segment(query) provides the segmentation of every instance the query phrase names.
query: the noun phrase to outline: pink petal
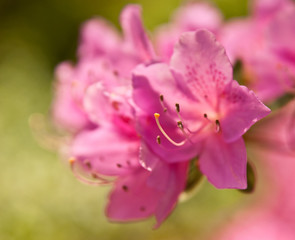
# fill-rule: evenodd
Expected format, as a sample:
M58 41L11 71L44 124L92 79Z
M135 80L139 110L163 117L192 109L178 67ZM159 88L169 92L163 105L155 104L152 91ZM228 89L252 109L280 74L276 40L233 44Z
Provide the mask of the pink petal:
M179 85L190 90L197 100L202 101L208 101L208 98L215 106L218 94L223 90L224 86L232 80L232 67L227 56L226 56L224 48L217 42L213 34L205 30L200 30L195 32L189 32L182 34L178 43L175 47L174 53L171 59L171 67L174 72Z
M155 214L157 222L155 226L155 228L159 227L160 225L167 217L171 212L176 205L180 194L184 189L185 187L187 176L188 166L188 162L180 162L182 163L169 164L170 172L169 178L167 179L168 183L168 185L165 193L160 200L157 207ZM160 174L159 177L161 177Z
M90 125L89 120L83 109L82 105L75 97L73 93L73 85L72 81L74 74L74 68L68 63L62 63L57 67L56 72L57 83L56 88L55 96L53 104L52 114L53 116L54 122L63 128L67 130L75 132L81 129Z
M284 7L288 4L289 4L293 1L287 0L254 0L253 3L253 11L255 15L255 16L262 17L268 17L273 15Z
M259 142L269 146L268 148L275 150L275 149L279 152L283 152L294 151L295 147L295 101L293 100L287 104L283 107L271 113L267 118L253 126L253 131L250 131L249 135L255 142Z
M169 24L162 26L156 30L156 44L157 48L162 58L169 62L171 56L173 52L173 48L179 37L181 33L201 29L207 29L215 33L219 27L221 23L222 17L219 11L210 5L206 3L190 3L183 6L178 9L174 14L172 19Z
M293 39L295 38L295 4L281 11L271 23L270 23L268 31L269 42L272 49L273 49L286 61L290 61L294 66L295 56L295 48Z
M152 152L149 148L145 143L144 141L141 141L139 157L139 159L141 166L149 171L153 171L156 167L158 163L160 160L160 158Z
M209 4L205 2L201 3L194 3L188 4L180 8L179 9L174 16L175 25L176 24L183 30L180 32L190 31L194 31L202 28L213 32L217 31L222 21L222 14L219 12L220 11Z
M87 90L84 99L84 107L90 119L95 123L101 126L106 126L113 125L116 130L131 137L137 135L135 131L134 120L134 111L129 101L128 93L128 89L119 86L116 88L112 88L113 92L108 92L104 86L100 83L97 83L90 86Z
M130 172L132 168L139 166L138 161L139 141L127 138L119 134L111 128L104 127L89 131L85 131L79 134L74 140L71 151L73 157L79 160L85 164L88 162L91 164L92 168L91 170L100 174L111 176L114 176L126 174Z
M200 168L203 174L207 176L208 180L217 188L221 189L226 188L230 188L245 189L247 186L246 171L246 167L247 159L246 150L244 142L242 138L237 139L235 142L227 143L223 140L221 134L215 134L207 138L203 151L200 156Z
M137 169L130 175L119 178L116 184L115 190L111 193L106 212L108 217L112 220L119 221L126 221L142 219L154 214L157 220L156 229L164 221L176 205L179 195L183 190L185 186L187 169L188 163L166 164L163 162L158 162L158 164L154 170L155 172L150 172L142 168Z
M154 214L157 205L160 197L161 197L161 193L155 189L151 188L147 186L146 182L150 174L151 173L143 168L139 167L133 173L128 175L124 177L119 178L115 185L115 189L111 193L109 198L109 202L106 209L106 213L107 217L114 221L127 221L138 220L146 218Z
M220 120L222 134L226 142L234 141L238 139L256 122L270 113L270 109L265 106L256 96L254 93L244 86L240 86L236 81L233 81L231 85L226 88L224 94L224 98L220 106L221 112L225 117Z
M284 95L291 88L293 84L293 80L291 75L282 63L280 59L269 52L268 53L264 53L259 56L256 56L247 63L247 68L249 68L249 77L250 81L248 85L249 88L254 91L258 98L264 102L270 102L275 100ZM255 81L251 81L252 78Z
M190 104L194 101L191 99L180 90L170 70L168 65L164 63L156 63L148 66L140 65L133 71L133 95L134 99L138 105L146 112L154 113L156 112L163 113L164 108L160 104L160 95L163 95L164 99L164 104L168 111L171 115L175 115L175 104L178 103L181 107L181 112L191 112L191 108ZM149 91L151 89L150 95L144 93L145 91ZM146 84L146 86L142 85Z
M143 62L148 61L154 58L155 54L152 45L149 40L146 34L142 24L141 17L141 7L137 5L129 5L124 8L121 14L120 20L126 41L129 45L130 50L135 53L140 57Z
M225 48L228 56L232 63L232 64L236 61L240 59L241 60L247 59L253 56L253 49L262 49L261 38L261 31L257 29L257 23L251 19L244 19L240 18L242 19L237 19L230 21L221 28L218 34L218 38Z
M112 52L117 49L118 51L121 40L119 35L117 31L114 26L107 22L103 19L99 18L95 18L90 20L83 24L81 31L80 42L78 52L79 56L83 58L88 57L86 58L91 58L111 53Z
M157 93L154 89L165 91L164 100L166 97L168 103L173 101L175 96L182 95L181 91L177 92L170 75L164 64L154 64L145 69L141 72L139 71L134 74L133 79L133 98L136 105L140 108L137 112L137 119L138 131L144 140L155 153L162 157L166 162L185 161L191 159L198 153L199 147L192 148L190 143L188 142L180 148L169 142L159 129L154 118L154 113L160 113L161 115L159 121L164 129L175 142L180 142L186 139L185 135L181 132L177 126L177 122L172 116L176 116L176 110L168 107L165 99L164 102L167 106L168 110L166 113L160 103L160 93ZM157 142L157 136L160 136L161 140L161 146ZM188 108L188 104L182 105ZM172 93L175 93L174 98Z
M108 94L100 81L99 83L94 84L89 87L88 88L84 98L84 108L88 115L91 120L99 125L109 125L111 120L112 113L116 110L114 109L115 105L112 107Z

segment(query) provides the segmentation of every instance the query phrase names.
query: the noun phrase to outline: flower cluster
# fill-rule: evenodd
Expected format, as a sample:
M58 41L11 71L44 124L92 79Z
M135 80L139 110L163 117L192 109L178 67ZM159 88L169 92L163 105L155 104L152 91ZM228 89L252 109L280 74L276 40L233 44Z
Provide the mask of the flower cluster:
M78 179L86 183L97 185L109 184L113 186L106 209L106 216L113 221L127 221L143 219L154 215L159 226L171 212L175 206L180 195L197 182L199 178L192 179L189 173L194 170L206 176L209 182L219 189L228 188L247 189L247 155L243 136L254 123L268 115L271 110L262 103L271 105L280 97L294 92L295 76L295 50L293 42L295 34L295 6L292 2L280 0L266 1L255 1L253 16L225 23L217 9L205 3L194 3L184 6L177 11L170 23L155 30L153 45L141 22L141 8L136 5L129 5L123 9L120 18L122 35L111 24L100 18L91 19L83 25L78 50L78 62L74 65L68 62L62 63L56 69L56 81L55 97L52 110L52 118L56 125L70 134L71 138L67 153L73 172ZM294 146L295 136L293 127L287 143ZM233 66L241 65L237 72L235 66L235 80L233 76ZM259 134L248 134L257 140Z

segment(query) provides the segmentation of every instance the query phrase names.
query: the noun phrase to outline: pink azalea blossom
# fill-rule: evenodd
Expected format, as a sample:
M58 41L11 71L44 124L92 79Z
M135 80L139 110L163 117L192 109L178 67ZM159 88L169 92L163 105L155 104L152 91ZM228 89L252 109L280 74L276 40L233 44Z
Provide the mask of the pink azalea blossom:
M238 84L232 77L232 67L225 53L224 49L215 39L213 34L204 30L189 32L182 34L176 46L169 65L162 63L139 67L134 71L133 82L134 91L133 96L134 100L137 105L138 130L148 145L168 163L187 161L197 156L199 159L200 169L212 184L218 188L239 188L243 189L247 187L246 176L246 165L247 159L245 146L242 136L255 122L268 114L270 110L259 101L253 92ZM142 159L146 166L152 168L153 162L148 159Z
M191 160L197 158L200 170L216 188L246 188L246 149L242 136L254 123L268 114L270 110L260 102L252 91L234 81L232 75L232 67L223 47L216 41L213 34L205 30L183 33L178 41L181 32L205 27L214 31L219 27L221 18L218 12L205 4L197 4L181 10L175 20L175 24L163 39L163 50L161 58L170 63L160 63L144 30L141 20L141 8L135 5L129 5L122 12L120 19L123 32L122 37L112 25L99 18L93 19L83 25L78 52L78 63L74 66L68 63L62 63L56 70L57 77L56 94L52 112L55 122L62 128L72 132L72 140L69 150L70 163L75 176L83 182L96 185L113 184L106 210L107 217L113 221L131 221L155 216L157 221L156 228L166 219L176 205L179 195L185 190L189 165ZM172 56L170 51L175 42L177 43ZM193 17L198 12L198 19Z
M256 0L253 4L253 12L250 17L237 19L228 22L221 30L218 36L219 40L223 43L232 63L234 63L238 60L242 61L243 70L242 79L264 102L270 102L290 91L290 86L292 86L292 78L273 50L273 49L269 47L272 40L269 32L269 28L278 16L295 4L288 0ZM283 25L278 26L276 23L275 35L280 36L277 31L285 26Z
M220 12L214 7L207 3L203 2L204 3L190 3L179 8L174 14L172 20L168 24L161 26L156 30L155 37L155 44L159 54L163 60L169 62L171 55L172 55L174 46L178 40L181 33L189 31L193 31L204 28L214 33L216 33L221 25L222 20L222 16Z
M294 239L295 233L295 195L293 187L290 183L294 183L295 153L294 143L295 105L294 100L285 107L275 112L255 126L253 130L249 134L250 148L251 156L256 158L258 175L256 193L253 200L247 207L236 214L231 221L214 236L214 239L224 239L229 240L264 239L275 240L279 239L290 240Z
M131 69L140 63L149 64L156 60L153 49L144 31L140 17L140 7L133 5L128 5L121 14L121 23L124 34L123 40L111 26L104 21L99 19L92 20L85 24L82 30L81 43L79 49L79 62L75 67L65 64L60 66L58 72L59 83L54 108L55 118L63 127L75 127L75 134L72 141L69 152L71 166L75 176L83 182L90 184L99 185L113 183L113 188L110 194L106 212L107 217L113 221L130 221L143 219L154 215L157 221L156 228L160 225L176 205L180 193L184 190L187 176L188 162L184 162L168 164L158 155L142 142L136 131L134 117L134 110L131 95ZM142 168L140 160L146 157L154 163L153 170Z

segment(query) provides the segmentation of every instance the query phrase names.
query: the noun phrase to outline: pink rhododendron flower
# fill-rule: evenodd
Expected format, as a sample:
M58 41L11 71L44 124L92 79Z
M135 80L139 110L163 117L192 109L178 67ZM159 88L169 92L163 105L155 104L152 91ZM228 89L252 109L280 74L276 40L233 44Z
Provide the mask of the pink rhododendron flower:
M172 55L174 46L178 40L181 33L189 31L194 31L200 29L207 29L215 34L221 25L222 20L222 16L220 12L215 8L207 3L203 2L204 3L190 3L179 8L175 13L170 23L159 27L156 31L156 47L161 58L166 61L169 62L171 55Z
M139 109L137 115L139 123L139 132L151 148L164 158L166 162L176 162L187 161L196 156L199 158L200 169L212 184L218 188L246 188L246 164L247 160L245 147L242 136L255 122L268 114L270 110L261 103L254 94L245 87L238 84L232 77L232 67L225 53L224 49L215 39L213 34L204 30L182 34L176 46L169 66L164 63L154 64L146 67L141 66L134 71L133 82L134 91L133 98ZM149 168L153 163L148 159L143 160ZM154 114L156 120L152 119Z
M232 67L224 49L211 32L197 29L205 28L217 33L222 19L218 11L206 4L197 3L185 6L177 12L172 23L157 32L156 43L160 56L156 56L152 45L142 25L140 6L129 5L122 12L120 21L123 32L122 36L111 24L100 18L91 19L82 26L77 64L61 63L56 70L57 84L52 113L57 126L70 132L72 138L70 143L68 155L74 175L83 182L95 185L113 184L106 210L107 217L112 221L133 221L155 216L157 228L166 219L176 205L179 195L187 189L189 170L197 158L196 166L216 188L234 188L243 189L247 188L246 171L247 156L243 136L253 124L268 114L270 110L260 102L254 93L244 86L240 86L233 78ZM268 41L267 48L281 49L281 45ZM253 45L260 45L260 35L254 38L249 49L253 49ZM277 59L279 54L271 54L272 58ZM295 137L288 138L291 146ZM236 51L229 50L235 58ZM268 58L271 66L274 62ZM254 66L263 67L262 63ZM245 57L247 63L252 61Z
M57 91L64 90L57 97L54 108L56 118L60 125L75 126L75 134L70 147L69 153L72 169L77 178L88 184L100 185L113 183L114 187L110 195L106 213L109 219L115 221L129 221L142 219L154 215L157 220L156 228L160 225L176 205L179 196L185 187L187 175L188 162L168 164L142 142L135 129L134 112L131 94L131 69L138 63L151 63L155 58L153 50L141 24L139 6L130 5L123 10L121 17L121 23L125 36L124 40L120 39L111 27L102 20L92 20L85 25L82 31L82 38L79 50L80 60L74 68L68 64L61 65L60 69L67 67L68 72L57 72L60 80ZM146 156L155 163L153 171L143 168L140 162L141 156ZM72 115L76 119L71 119Z
M253 5L253 10L254 14L250 17L233 20L226 24L219 33L218 37L224 45L232 63L234 63L238 60L242 61L243 72L242 79L263 101L268 102L272 101L290 91L290 87L292 87L292 78L273 50L273 49L269 47L272 40L270 34L268 34L270 25L272 25L275 18L294 5L291 1L285 0L256 0ZM276 31L285 25L276 25L275 35L280 35Z
M289 240L294 239L295 233L295 204L295 194L293 188L290 183L294 182L295 154L295 149L293 144L290 145L290 139L294 137L295 115L294 116L295 106L294 100L288 104L288 105L272 114L267 118L262 121L248 134L251 141L251 156L257 158L258 176L258 184L255 199L249 206L242 210L227 224L226 228L220 230L214 239L228 239L226 240L241 239L266 239L275 240L280 239Z

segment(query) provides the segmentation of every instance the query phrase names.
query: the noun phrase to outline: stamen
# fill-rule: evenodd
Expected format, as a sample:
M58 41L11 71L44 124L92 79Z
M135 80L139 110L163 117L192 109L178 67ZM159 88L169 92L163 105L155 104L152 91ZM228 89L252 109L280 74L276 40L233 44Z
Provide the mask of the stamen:
M183 126L182 121L178 121L177 124L180 129L183 130Z
M175 105L177 113L178 112L179 114L180 110L180 106L177 102Z
M216 125L216 132L219 132L221 130L220 125L220 124L219 120L217 120L215 121Z
M180 114L180 107L179 103L176 103L175 106L177 115L181 122L183 122L183 120Z
M162 107L164 112L167 112L167 109L164 104L164 97L161 93L160 98L160 103Z
M88 179L81 175L77 172L75 167L76 159L72 157L68 160L70 164L71 168L72 171L75 177L82 182L86 183L87 184L99 186L101 185L108 184L111 182L105 179L104 179L96 174L92 173L91 175L96 179L100 181L94 181L90 179Z
M160 115L159 113L155 113L154 116L158 127L161 132L166 138L171 143L176 146L183 146L187 141L188 140L181 141L183 142L178 143L172 140L164 130L160 124L159 119Z
M182 121L178 121L177 124L177 125L180 129L188 141L193 144L192 139L191 141L190 137L187 132L186 132L185 132ZM185 128L189 131L188 132L192 132L187 128Z
M157 142L160 146L161 142L161 139L159 135L157 137Z
M203 117L204 115L204 117L207 121L212 122L208 117L207 113L204 113Z

